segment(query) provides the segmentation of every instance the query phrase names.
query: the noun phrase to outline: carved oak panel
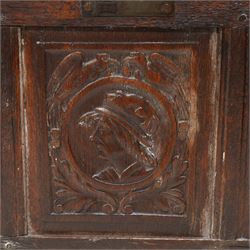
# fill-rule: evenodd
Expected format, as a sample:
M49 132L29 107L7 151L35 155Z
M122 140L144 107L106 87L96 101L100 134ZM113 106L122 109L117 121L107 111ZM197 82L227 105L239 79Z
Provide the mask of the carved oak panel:
M190 117L192 87L190 83L191 52L187 50L181 51L173 50L168 52L160 51L124 52L120 51L112 52L78 50L68 53L60 59L48 80L47 94L48 126L50 163L53 170L54 208L54 213L93 213L124 214L141 213L164 214L184 214L186 209L185 186L187 171L188 136L192 136L195 128L190 128L195 115L195 109ZM54 55L53 51L47 51L48 59Z
M101 232L146 233L199 236L206 234L212 207L210 190L213 184L209 179L213 173L214 125L214 90L216 57L211 57L210 43L216 41L209 32L129 32L111 31L99 32L78 30L80 31L46 31L42 34L37 31L26 32L24 38L24 56L26 68L25 93L25 118L27 123L28 186L30 225L34 233L45 232L62 233L73 232Z

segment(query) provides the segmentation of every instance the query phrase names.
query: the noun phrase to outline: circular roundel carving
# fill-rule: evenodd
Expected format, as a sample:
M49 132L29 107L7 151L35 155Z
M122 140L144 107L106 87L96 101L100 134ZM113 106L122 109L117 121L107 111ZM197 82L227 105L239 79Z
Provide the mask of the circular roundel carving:
M176 123L172 108L166 97L158 90L140 80L122 77L105 77L87 85L72 97L68 103L66 111L63 115L62 124L62 133L64 136L62 144L65 158L69 163L73 167L82 175L86 182L97 189L108 190L123 190L138 189L144 187L153 182L156 178L160 176L170 161L175 143L176 137Z

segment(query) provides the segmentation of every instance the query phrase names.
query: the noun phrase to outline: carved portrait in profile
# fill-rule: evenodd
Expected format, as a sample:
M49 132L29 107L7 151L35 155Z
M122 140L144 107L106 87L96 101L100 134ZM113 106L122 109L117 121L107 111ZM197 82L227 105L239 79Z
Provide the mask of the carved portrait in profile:
M121 51L119 55L99 54L92 60L83 61L84 56L82 52L77 51L72 53L65 58L55 71L51 83L52 93L48 99L49 148L53 170L55 189L55 212L97 213L102 212L108 214L130 214L134 212L183 214L185 210L185 198L180 187L185 181L185 172L187 168L186 157L186 146L187 130L183 130L181 124L188 124L188 114L186 110L187 105L183 88L184 84L179 85L180 73L179 69L172 59L171 54L165 55L147 52L143 53L129 53ZM59 82L58 74L65 71L65 65L71 65L76 61L77 65L74 71L66 72L69 76L63 75Z
M101 105L88 112L82 114L79 120L79 124L87 135L90 144L95 146L98 158L102 160L102 166L99 166L97 171L91 176L98 180L106 182L119 183L130 181L136 181L138 177L142 178L150 174L158 166L159 148L159 142L157 142L160 135L159 126L160 122L156 112L149 103L141 96L122 91L117 90L108 92L105 96Z

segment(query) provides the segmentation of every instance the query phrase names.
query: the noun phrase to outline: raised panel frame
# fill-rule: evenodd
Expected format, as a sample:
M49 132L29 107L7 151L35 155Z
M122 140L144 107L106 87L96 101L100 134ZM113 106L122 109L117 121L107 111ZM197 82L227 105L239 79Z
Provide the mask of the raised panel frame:
M193 205L187 212L187 216L146 216L147 220L145 225L145 216L117 216L107 215L100 217L96 215L50 215L51 208L50 199L51 188L49 182L51 175L48 169L49 162L48 151L48 139L46 135L46 112L45 59L45 50L52 49L75 50L100 43L106 48L111 45L118 46L122 49L128 46L137 46L150 49L160 47L167 49L180 49L187 48L191 49L196 60L193 65L197 65L193 69L197 78L198 86L197 92L199 111L198 109L200 127L200 131L208 131L204 133L199 133L197 137L198 142L210 141L210 147L216 143L215 137L211 134L216 123L216 106L211 105L217 92L216 83L217 68L211 65L217 65L218 60L216 56L219 33L200 31L190 33L180 32L171 32L167 33L155 32L146 32L142 40L139 32L126 32L126 37L124 32L104 32L74 31L66 33L62 31L52 32L26 31L23 38L24 46L24 55L26 71L25 83L27 132L28 143L27 152L29 161L28 168L29 174L28 178L30 203L28 208L30 216L30 232L66 232L70 231L81 232L110 232L114 231L158 234L165 235L179 235L200 236L208 234L209 228L209 217L212 213L212 192L209 176L214 168L213 163L214 155L209 152L209 144L203 144L195 153L197 157L192 160L198 165L192 170L187 192L192 193L189 198L189 203ZM210 50L212 43L215 47L215 51ZM101 42L97 39L101 36L103 38ZM99 217L102 223L98 222ZM139 229L144 225L143 230Z

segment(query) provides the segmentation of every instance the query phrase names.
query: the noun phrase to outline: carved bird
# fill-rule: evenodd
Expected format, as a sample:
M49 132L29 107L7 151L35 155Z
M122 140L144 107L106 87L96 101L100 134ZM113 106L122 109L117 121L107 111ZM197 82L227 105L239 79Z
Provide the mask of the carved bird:
M64 58L57 66L52 75L49 81L47 89L47 93L49 93L48 100L48 107L53 100L54 104L57 100L62 100L70 94L72 94L72 90L77 88L83 83L96 80L97 77L107 76L111 75L116 72L119 66L119 62L108 55L104 53L96 55L96 58L86 63L84 61L84 55L81 51L77 51L71 53Z
M122 63L122 70L124 75L128 77L134 76L135 78L152 82L159 83L166 85L171 85L180 72L179 67L171 60L165 56L158 53L151 53L148 57L144 54L139 52L134 52L129 56L125 58Z

